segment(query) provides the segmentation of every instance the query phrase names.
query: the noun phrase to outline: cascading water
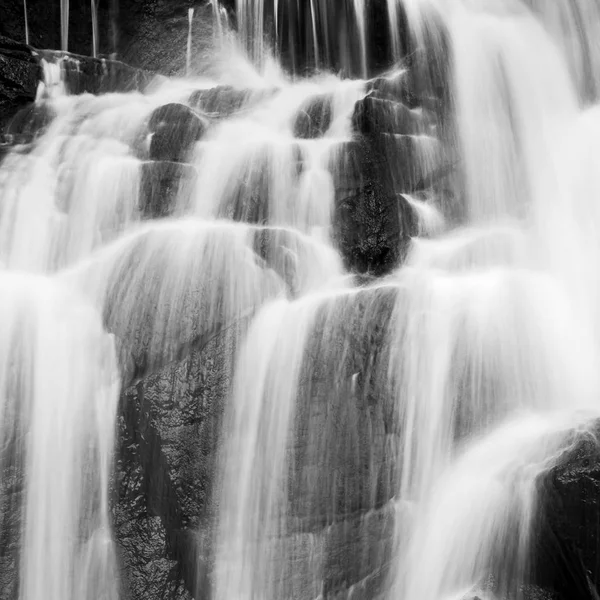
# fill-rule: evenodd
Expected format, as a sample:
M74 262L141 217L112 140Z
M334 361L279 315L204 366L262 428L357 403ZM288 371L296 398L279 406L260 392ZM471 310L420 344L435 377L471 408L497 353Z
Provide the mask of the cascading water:
M188 595L226 600L340 599L459 600L481 597L521 600L533 576L539 520L545 501L541 482L585 439L594 441L599 409L600 311L600 179L596 176L600 117L596 102L599 16L596 0L550 4L528 0L457 0L237 1L237 35L218 0L211 0L215 55L191 60L193 8L187 13L186 78L155 80L144 92L70 95L59 64L44 61L45 80L33 111L38 135L3 158L0 168L0 444L1 582L13 599L136 598L117 549L120 534L112 509L114 487L124 486L113 466L115 431L131 397L118 391L157 373L226 332L231 373L224 411L209 524L160 512L160 501L146 499L144 517L177 524L158 544L183 562L178 541L194 527L184 546L201 573L209 563L210 583L196 590L184 575ZM318 68L321 72L304 78L287 76L277 54L291 69ZM61 0L62 46L68 46L69 3ZM161 448L152 448L149 463L169 462ZM97 4L94 0L93 54L98 52ZM168 434L141 432L141 446ZM179 472L159 484L183 488ZM144 495L157 483L145 472ZM370 79L384 61L391 70Z

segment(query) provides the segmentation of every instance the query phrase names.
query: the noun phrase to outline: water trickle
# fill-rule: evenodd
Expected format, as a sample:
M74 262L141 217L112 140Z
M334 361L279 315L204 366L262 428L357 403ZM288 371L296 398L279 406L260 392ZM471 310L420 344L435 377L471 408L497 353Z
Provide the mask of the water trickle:
M192 48L192 35L193 23L194 9L190 8L188 11L188 31L186 53L186 75L189 76L191 72Z
M94 58L98 57L99 49L99 38L98 15L98 0L90 0L91 4L92 31L92 55Z
M23 11L24 16L25 38L25 42L28 46L29 44L29 29L28 20L27 1L23 0Z
M61 27L61 48L64 52L68 51L69 22L69 0L60 0Z

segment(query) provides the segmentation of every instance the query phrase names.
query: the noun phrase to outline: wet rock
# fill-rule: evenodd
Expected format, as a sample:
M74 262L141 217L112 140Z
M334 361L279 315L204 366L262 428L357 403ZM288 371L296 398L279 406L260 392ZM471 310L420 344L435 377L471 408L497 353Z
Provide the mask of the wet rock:
M392 100L400 102L409 108L417 108L420 104L419 100L412 89L410 83L410 75L408 70L404 67L398 67L398 68L384 75L382 75L367 82L367 92L378 98Z
M410 108L400 102L388 99L382 99L371 94L356 103L352 121L354 131L363 135L370 135L382 133L391 134L417 134L431 131L433 127L433 120L420 108Z
M55 117L55 111L49 103L45 102L36 102L20 110L8 123L6 127L6 135L12 136L13 143L28 143L38 136L42 135Z
M300 109L294 120L293 132L296 138L305 139L313 139L322 137L329 128L332 120L332 98L328 95L320 95L309 99Z
M332 166L336 196L335 204L334 231L338 246L348 268L360 274L382 275L397 266L403 258L410 242L410 236L417 234L417 224L413 209L397 190L388 168L387 160L368 138L359 138L352 142L341 144L333 159Z
M121 550L127 599L168 598L175 600L210 599L209 575L212 565L213 487L217 480L216 467L224 402L231 375L231 340L226 334L213 340L181 361L166 367L142 380L123 394L119 422L119 436L114 513L116 537Z
M141 164L141 180L139 204L142 215L146 218L161 218L171 215L177 208L184 209L189 202L192 190L197 177L197 171L193 166L183 163L160 161L148 161Z
M537 564L536 575L542 584L558 593L560 598L592 600L597 598L597 590L600 586L600 447L598 443L600 425L597 421L588 432L574 433L572 449L566 451L560 463L542 479L540 487L541 505L540 532L537 544Z
M204 134L208 126L208 121L192 109L182 104L172 103L157 108L150 117L148 124L148 128L152 135L149 154L151 159L157 161L186 161L192 147Z
M21 109L35 100L38 84L41 79L41 70L30 48L24 44L19 43L0 35L0 133L2 133L7 122Z
M387 183L395 194L409 193L424 189L425 182L430 181L433 174L441 172L442 150L440 142L433 136L425 134L410 135L390 133L382 133L370 139L378 159L379 168L383 170L382 177L387 174L388 179Z
M124 93L132 91L143 91L146 87L155 77L155 73L132 67L118 60L102 59L51 50L41 50L36 53L49 62L59 64L66 90L73 95L88 93L94 94L115 93Z
M314 530L369 510L382 508L394 496L397 482L391 465L394 457L385 452L391 437L397 436L395 404L386 385L387 351L386 334L396 298L395 290L366 289L358 294L332 300L323 306L315 322L306 352L297 403L295 427L293 485L290 503L291 510L302 525L303 530ZM337 344L333 340L344 340Z
M190 95L188 102L193 108L220 118L226 118L241 110L251 108L263 100L273 95L276 90L265 90L239 89L232 86L221 85L215 87L197 90Z

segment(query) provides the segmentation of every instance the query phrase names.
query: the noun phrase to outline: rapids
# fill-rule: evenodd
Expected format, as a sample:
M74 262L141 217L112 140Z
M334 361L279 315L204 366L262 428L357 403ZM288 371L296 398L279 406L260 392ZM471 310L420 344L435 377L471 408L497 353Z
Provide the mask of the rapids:
M192 56L194 8L190 8L185 78L156 77L143 92L70 95L65 59L46 58L36 106L43 118L42 131L27 148L17 147L0 162L0 506L3 544L16 548L0 567L18 574L12 597L24 600L127 599L111 515L117 423L123 391L226 330L231 333L232 375L225 406L214 495L212 593L214 600L354 599L459 600L481 597L522 600L533 575L536 529L544 501L541 482L583 439L593 440L600 408L600 13L597 0L430 0L342 1L237 0L235 31L226 8L213 0L213 54ZM350 192L383 185L392 184L393 219L409 240L384 276L356 272L346 254L340 204L363 201ZM357 132L357 106L376 97L374 90L400 88L400 98L411 85L420 102L401 114L426 124L398 134L393 114L381 119L376 132ZM360 558L378 574L353 582L335 580L340 551L331 540L358 513L355 534L385 547L378 556ZM159 142L169 151L196 126L185 153L159 161L183 174L170 196L158 189L159 208L143 203ZM433 173L438 163L451 164L450 193L434 181L421 189L401 189L406 171ZM351 170L349 154L365 141L376 147L374 176ZM287 72L282 54L300 40L307 73ZM383 77L372 51L382 34L393 63ZM61 0L63 51L68 49L69 1ZM385 23L383 34L371 22L376 3ZM378 519L389 525L386 539L373 531ZM402 154L385 150L398 143L417 150ZM164 105L179 105L177 117L165 116ZM360 230L356 244L377 244ZM407 230L401 200L414 224ZM299 123L320 129L308 135ZM380 433L369 418L382 419Z

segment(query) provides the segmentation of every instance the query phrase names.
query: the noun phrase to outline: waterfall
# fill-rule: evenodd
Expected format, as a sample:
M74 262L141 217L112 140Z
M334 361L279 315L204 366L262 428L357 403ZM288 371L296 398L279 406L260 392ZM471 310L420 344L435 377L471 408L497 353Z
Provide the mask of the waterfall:
M115 416L119 385L112 337L103 332L98 314L78 295L42 277L2 273L3 305L1 361L3 477L1 497L5 523L14 523L3 534L14 536L11 542L20 548L20 557L16 557L21 575L18 597L24 600L40 597L57 598L95 597L98 593L108 598L117 598L118 577L108 513L108 489L111 467ZM89 552L97 555L94 572L86 576L85 557ZM11 486L22 489L20 498Z
M70 94L64 61L44 52L38 98L8 125L18 141L0 159L0 580L7 597L23 600L175 598L260 599L528 600L526 586L548 585L537 577L549 504L546 491L557 483L559 469L580 459L584 443L597 455L600 414L600 109L598 105L600 4L595 0L309 0L236 0L237 32L230 25L224 4L211 0L212 47L192 58L192 36L205 16L188 7L185 77L157 77L140 91ZM597 537L585 484L582 492L563 502L556 530L581 509L574 535ZM99 52L98 1L92 0L92 56ZM69 2L61 0L61 46L68 48ZM598 576L573 549L590 594ZM582 463L568 473L578 487Z

